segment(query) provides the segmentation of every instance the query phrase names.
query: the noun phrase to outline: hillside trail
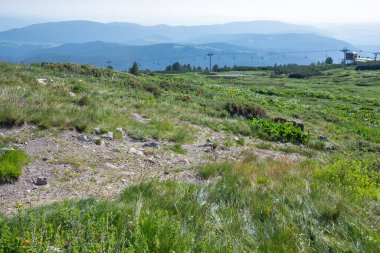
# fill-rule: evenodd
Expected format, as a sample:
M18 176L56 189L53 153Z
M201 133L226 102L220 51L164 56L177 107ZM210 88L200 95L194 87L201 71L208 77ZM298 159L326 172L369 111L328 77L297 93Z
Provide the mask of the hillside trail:
M201 179L197 177L195 169L198 165L212 161L235 160L239 159L246 150L260 158L272 158L277 160L296 161L303 159L299 154L288 154L276 151L256 149L253 145L259 141L245 137L245 146L235 145L231 147L226 147L221 144L215 148L214 143L224 143L227 138L234 140L237 136L215 131L208 128L185 122L181 122L196 130L197 139L192 143L181 146L188 152L182 155L173 152L168 147L174 144L170 141L149 139L145 141L136 141L124 133L121 140L112 139L104 140L104 145L98 145L93 142L84 142L78 139L78 133L74 131L61 131L56 129L42 130L30 125L9 129L0 129L0 134L17 139L9 146L23 150L30 157L30 161L23 169L23 175L14 183L0 185L0 213L10 215L15 213L19 204L28 207L32 207L70 199L87 198L108 199L117 197L120 192L128 186L152 180L178 180L191 183L202 183ZM38 177L47 177L48 185L39 186L35 184Z

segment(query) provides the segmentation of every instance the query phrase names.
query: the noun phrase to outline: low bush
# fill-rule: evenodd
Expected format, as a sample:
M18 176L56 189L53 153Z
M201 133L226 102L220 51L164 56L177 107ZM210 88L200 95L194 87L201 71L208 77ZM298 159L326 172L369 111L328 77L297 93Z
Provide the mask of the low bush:
M18 179L19 175L20 177L22 173L22 168L28 160L28 158L22 151L18 150L1 150L0 148L0 183L9 183L14 181Z
M243 117L247 119L260 118L268 118L268 117L264 110L260 107L253 105L249 103L238 100L234 100L236 101L229 102L226 104L225 109L229 112L231 116L238 116Z
M287 74L288 74L289 78L295 78L300 79L315 76L321 75L321 68L320 66L312 65L302 65L291 64L287 65L281 65L273 67L273 70L276 75Z
M378 62L370 62L361 64L355 67L357 68L354 69L359 70L380 70L380 62L376 61Z
M278 122L274 122L266 120L260 119L254 119L250 122L254 132L256 132L258 136L271 141L289 142L297 144L306 144L310 138L310 136L302 131L300 128L294 126L292 122L287 122L283 124Z
M40 63L43 68L55 71L66 72L74 73L83 75L87 75L95 77L110 76L111 76L113 71L108 69L103 69L99 68L89 65L80 64L72 63Z

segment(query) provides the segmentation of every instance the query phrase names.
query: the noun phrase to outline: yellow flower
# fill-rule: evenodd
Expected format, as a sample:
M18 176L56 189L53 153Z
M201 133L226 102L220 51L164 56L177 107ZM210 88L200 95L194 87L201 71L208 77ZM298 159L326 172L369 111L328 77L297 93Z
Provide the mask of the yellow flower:
M26 246L24 245L22 246L21 247L22 250L26 249Z
M31 241L27 239L25 240L24 241L25 244L29 244L30 242Z
M17 206L19 208L23 207L23 204L22 203L18 203Z

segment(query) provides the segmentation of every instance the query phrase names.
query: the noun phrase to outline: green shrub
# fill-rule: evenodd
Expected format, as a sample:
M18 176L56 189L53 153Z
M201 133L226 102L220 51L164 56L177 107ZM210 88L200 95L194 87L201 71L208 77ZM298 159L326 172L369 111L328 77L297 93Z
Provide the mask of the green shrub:
M290 77L288 78L292 78L301 79L306 78L319 75L322 74L318 71L306 71L302 72L302 71L300 72L293 72L288 75Z
M21 151L17 150L1 150L0 148L0 183L7 183L12 182L18 179L19 175L20 177L22 173L22 168L26 163L28 160L27 156Z
M380 63L378 62L367 62L369 63L364 63L357 66L356 67L355 69L358 70L380 70Z
M289 142L297 144L305 144L309 140L310 136L302 131L300 128L294 126L292 122L287 122L284 124L261 119L253 119L251 122L251 126L253 129L259 136L271 141Z
M290 65L285 65L275 66L274 69L274 73L278 75L281 74L288 74L289 78L295 78L300 79L314 76L318 76L321 75L320 67L312 65L307 66L292 64L288 64Z
M268 118L268 117L263 109L259 107L246 102L244 102L240 100L234 100L236 101L229 102L226 104L225 109L229 112L231 116L239 116L243 117L247 119L260 118Z

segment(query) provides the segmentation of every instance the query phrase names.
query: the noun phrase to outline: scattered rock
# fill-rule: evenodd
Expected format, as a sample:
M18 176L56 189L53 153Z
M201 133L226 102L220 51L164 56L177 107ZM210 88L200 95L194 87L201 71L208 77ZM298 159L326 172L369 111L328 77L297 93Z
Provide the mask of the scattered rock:
M328 151L333 151L334 149L334 145L331 143L329 142L325 144L325 150Z
M116 128L116 132L120 132L122 135L124 132L123 128Z
M69 96L74 97L76 96L76 94L72 92L69 92Z
M142 146L145 148L150 148L159 149L160 147L160 145L156 142L149 142L151 143L147 143Z
M155 164L156 163L156 159L155 161L154 157L151 157L147 159L144 161L151 163L151 164Z
M319 139L323 141L328 141L328 137L326 135L322 135L318 137L320 138Z
M5 151L3 152L8 151L14 151L15 149L14 148L10 148L4 147L5 148L0 148L0 151Z
M46 161L49 159L45 157L41 160Z
M136 113L132 113L131 115L132 119L138 122L143 123L147 123L151 121L152 120L146 117L144 117Z
M47 250L49 251L47 252L62 252L62 249L54 247L55 246L49 246Z
M46 85L46 83L47 79L41 79L43 78L39 79L36 80L38 84L41 84Z
M100 139L96 139L98 140L95 140L95 144L100 146L104 146L105 144L104 140Z
M134 148L130 148L128 152L131 154L134 154L139 156L143 156L144 154L142 151L138 150L137 150Z
M94 128L93 130L94 134L98 134L97 135L101 134L101 129L99 128Z
M16 149L10 148L0 148L0 155L10 151L14 151Z
M81 135L78 136L77 139L84 142L91 142L92 141L91 137L90 137L86 135L81 134Z
M47 178L45 177L38 177L35 183L36 185L40 186L47 185Z
M105 165L104 163L105 167L113 169L117 169L119 167L115 165L110 163L105 163Z
M111 140L115 137L113 137L113 132L108 132L106 133L101 135L101 137L105 139Z

